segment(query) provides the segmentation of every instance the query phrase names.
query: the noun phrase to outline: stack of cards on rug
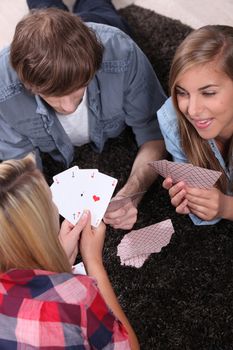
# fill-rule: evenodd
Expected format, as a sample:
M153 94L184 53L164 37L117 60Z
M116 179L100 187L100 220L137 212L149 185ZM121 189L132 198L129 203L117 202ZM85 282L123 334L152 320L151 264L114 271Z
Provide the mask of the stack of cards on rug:
M53 200L57 207L60 214L61 215L74 225L78 222L84 210L87 209L91 211L91 222L92 226L97 227L101 221L105 213L117 183L117 179L104 174L95 169L79 169L77 165L60 173L53 177L54 182L51 186Z
M153 167L155 171L165 178L169 176L171 177L174 183L179 183L177 182L183 181L190 187L194 187L198 188L207 189L213 187L216 182L222 174L221 172L203 168L186 163L181 163L173 162L166 160L157 161L151 162L148 164Z
M142 266L151 253L156 253L160 252L162 247L166 246L170 241L171 237L174 232L174 228L170 219L161 222L153 225L148 226L138 230L134 230L125 235L121 241L117 248L117 254L120 258L121 262L121 265L133 266L138 268Z

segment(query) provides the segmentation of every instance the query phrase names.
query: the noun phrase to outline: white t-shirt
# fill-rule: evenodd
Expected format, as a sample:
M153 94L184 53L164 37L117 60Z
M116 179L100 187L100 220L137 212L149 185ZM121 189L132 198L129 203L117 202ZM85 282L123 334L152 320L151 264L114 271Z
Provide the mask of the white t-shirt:
M82 145L90 142L89 131L88 118L87 95L87 89L86 89L81 103L79 104L77 108L73 113L66 115L61 114L57 112L56 113L57 116L64 129L71 141L74 146L80 146Z

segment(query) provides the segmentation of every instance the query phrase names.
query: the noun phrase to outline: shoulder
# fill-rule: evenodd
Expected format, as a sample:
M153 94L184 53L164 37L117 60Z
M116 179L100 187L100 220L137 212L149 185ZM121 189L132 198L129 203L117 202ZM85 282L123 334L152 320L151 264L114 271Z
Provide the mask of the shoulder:
M92 29L96 34L98 39L100 40L104 47L103 60L102 65L102 69L107 70L109 69L109 65L111 66L111 70L114 70L114 66L115 64L115 69L117 72L120 67L122 70L127 69L127 66L130 65L130 61L134 59L134 52L140 52L140 55L144 55L133 40L129 36L119 29L109 25L92 23L88 23L88 27Z
M161 130L167 130L167 132L178 130L178 121L175 108L174 108L171 97L169 98L168 98L162 106L157 112L158 119Z
M177 118L176 111L173 105L171 97L169 97L158 111L158 117L163 123L163 120L170 123L171 121L173 122L177 122Z
M10 50L10 46L8 46L4 48L0 51L0 61L1 69L4 65L8 65L9 63Z
M173 105L171 97L169 98L158 111L157 114L160 128L163 135L166 146L167 151L173 156L173 161L180 162L187 162L187 158L182 148L181 143L180 133L176 111Z
M58 274L53 274L49 275L49 278L52 283L53 287L52 289L55 289L56 295L58 299L57 301L61 301L63 300L71 304L82 304L89 305L98 292L98 287L97 289L96 281L92 278L88 276L84 275L75 275L68 273L60 273ZM45 297L45 294L42 295Z
M122 40L123 47L120 47L120 51L127 48L127 46L132 46L136 45L134 41L125 33L119 29L115 27L109 25L96 23L89 22L88 21L87 26L94 31L97 37L101 42L104 46L105 48L114 44L121 43Z
M1 79L3 79L8 76L9 78L10 76L12 80L18 79L17 75L15 71L12 67L10 63L10 48L9 46L0 51L0 75Z
M27 288L30 288L31 297L45 302L53 301L63 303L63 302L75 305L80 304L86 304L88 305L98 292L96 281L92 278L86 275L75 275L71 273L59 273L36 269L34 270L22 270L14 269L9 271L4 275L11 278L15 285L19 285L23 282L25 289L21 288L21 296L23 296ZM11 292L8 289L8 293L15 293L13 288Z
M7 93L11 94L13 90L15 92L16 90L20 89L22 85L15 71L12 67L10 63L10 48L9 46L5 48L0 52L0 95L4 97Z

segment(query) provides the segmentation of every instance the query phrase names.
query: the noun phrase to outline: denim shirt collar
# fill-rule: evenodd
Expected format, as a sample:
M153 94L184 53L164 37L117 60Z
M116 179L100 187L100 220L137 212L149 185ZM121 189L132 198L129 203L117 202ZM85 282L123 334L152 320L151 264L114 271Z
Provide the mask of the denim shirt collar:
M49 116L48 109L45 105L42 99L39 95L35 95L36 103L37 101L37 106L36 113Z
M91 80L87 88L87 93L88 105L89 107L96 116L100 117L101 112L99 108L100 104L100 90L98 82L96 76Z

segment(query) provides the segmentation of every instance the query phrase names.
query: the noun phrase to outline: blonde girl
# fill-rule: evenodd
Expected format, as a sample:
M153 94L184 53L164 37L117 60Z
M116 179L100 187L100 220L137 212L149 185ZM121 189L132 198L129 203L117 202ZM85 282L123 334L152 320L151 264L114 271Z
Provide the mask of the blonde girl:
M139 349L137 339L117 300L102 263L102 252L105 234L105 227L102 223L96 231L91 229L89 212L85 212L76 226L72 226L66 219L60 228L58 211L52 200L51 192L43 176L36 166L31 155L21 160L13 160L2 162L0 166L0 324L0 348L67 349L79 348L86 349L94 348L99 349ZM72 267L78 252L78 245L87 272L89 276L72 274Z
M233 220L233 208L232 185L233 176L232 167L232 158L233 108L233 27L220 25L208 25L191 32L180 45L175 54L170 71L170 82L171 98L167 100L158 113L159 124L165 140L167 150L173 156L173 160L179 162L186 162L209 169L221 171L222 175L216 186L207 190L187 187L184 182L173 184L171 177L164 180L163 187L169 190L171 202L176 208L177 213L190 214L191 218L195 224L213 224L222 218Z

